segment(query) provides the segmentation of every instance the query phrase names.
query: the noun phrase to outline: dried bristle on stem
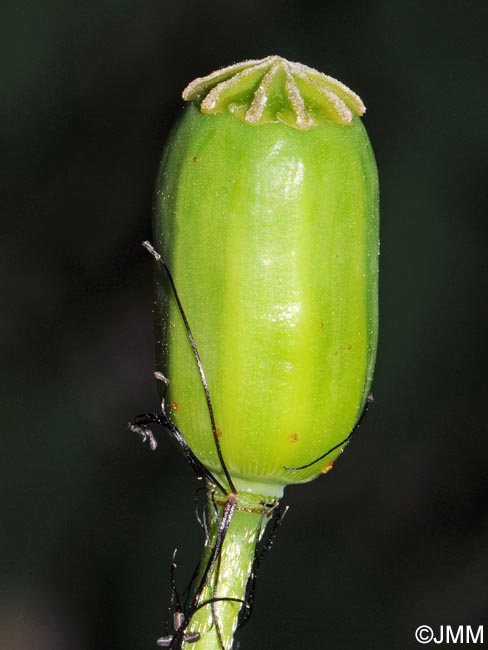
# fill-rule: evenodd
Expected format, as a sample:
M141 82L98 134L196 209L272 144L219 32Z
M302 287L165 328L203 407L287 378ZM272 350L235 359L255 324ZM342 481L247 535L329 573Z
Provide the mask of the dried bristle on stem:
M290 506L281 508L278 502L272 508L272 526L267 538L263 543L262 547L256 549L251 573L247 582L245 598L246 606L239 613L237 630L242 628L248 621L251 616L254 606L255 595L258 572L264 557L271 548L276 538L279 527L281 526ZM261 539L262 529L259 532L258 539Z
M228 495L225 504L222 517L219 523L217 537L198 584L194 592L192 602L185 615L180 628L175 631L170 643L167 647L174 648L180 648L183 641L191 643L193 640L188 638L188 635L194 634L188 627L194 615L198 610L207 605L213 606L213 603L218 601L227 600L238 602L244 602L239 599L231 598L220 598L216 597L212 599L200 602L204 590L207 585L210 575L219 559L226 535L229 529L231 521L237 505L237 498L233 495ZM221 643L222 650L226 650L225 649ZM194 641L199 640L196 637Z

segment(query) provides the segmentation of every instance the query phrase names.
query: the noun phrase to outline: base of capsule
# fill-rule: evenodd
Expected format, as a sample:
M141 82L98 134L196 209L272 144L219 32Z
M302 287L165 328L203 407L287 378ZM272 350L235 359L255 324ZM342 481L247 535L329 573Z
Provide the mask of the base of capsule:
M281 483L253 481L240 478L232 477L233 482L239 495L242 497L247 494L252 499L257 496L262 499L275 500L281 499L284 491L285 485ZM222 485L226 485L225 477L223 475L215 474L215 476Z

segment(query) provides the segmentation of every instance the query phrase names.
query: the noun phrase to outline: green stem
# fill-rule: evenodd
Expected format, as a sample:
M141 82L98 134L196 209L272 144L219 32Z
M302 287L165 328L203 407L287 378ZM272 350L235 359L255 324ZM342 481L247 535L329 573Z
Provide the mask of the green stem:
M234 633L237 627L239 612L245 607L246 589L252 571L256 545L263 533L273 507L277 502L276 498L268 499L249 493L241 493L224 497L208 488L207 495L207 507L208 533L196 583L194 596L197 609L186 626L186 633L199 633L200 639L196 642L189 643L184 641L181 647L187 650L231 650Z

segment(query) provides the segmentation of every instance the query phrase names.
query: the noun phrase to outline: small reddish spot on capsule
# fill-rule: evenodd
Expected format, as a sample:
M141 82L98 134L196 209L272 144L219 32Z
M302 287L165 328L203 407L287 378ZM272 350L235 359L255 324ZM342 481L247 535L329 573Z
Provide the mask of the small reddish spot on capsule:
M352 345L350 344L348 345L347 345L346 349L349 350L353 349L352 348Z
M298 438L298 434L296 433L291 433L289 437L290 442L293 443L297 442Z
M329 472L333 467L334 463L332 462L330 462L320 468L320 472L321 474L325 474Z
M323 332L324 330L324 324L322 321L320 324L320 331Z
M176 402L172 402L171 405L171 409L174 411L178 411L179 407L177 403Z
M220 438L223 434L223 432L218 428L216 428L216 432L218 437Z
M193 162L195 163L198 162L198 158L197 156L193 156L192 161Z

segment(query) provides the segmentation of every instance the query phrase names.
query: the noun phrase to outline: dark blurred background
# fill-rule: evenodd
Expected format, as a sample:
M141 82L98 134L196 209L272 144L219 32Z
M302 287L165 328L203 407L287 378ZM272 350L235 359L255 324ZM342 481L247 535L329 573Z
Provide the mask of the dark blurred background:
M119 0L48 0L2 4L2 83L0 133L4 163L2 175L2 411L0 649L13 650L149 650L161 633L169 597L168 572L172 548L178 547L180 583L185 584L200 553L201 533L195 520L193 499L197 484L183 458L162 433L156 454L127 431L127 422L137 413L158 408L153 370L151 261L139 243L149 237L154 179L165 138L182 105L179 96L187 81L233 62L277 53L335 76L359 92L368 107L365 121L378 159L382 198L381 335L374 389L375 402L358 434L330 476L286 491L285 500L292 508L259 577L255 614L240 636L242 650L417 648L413 634L418 625L480 625L488 621L488 479L486 312L487 292L487 2L480 2L273 0L266 2Z

